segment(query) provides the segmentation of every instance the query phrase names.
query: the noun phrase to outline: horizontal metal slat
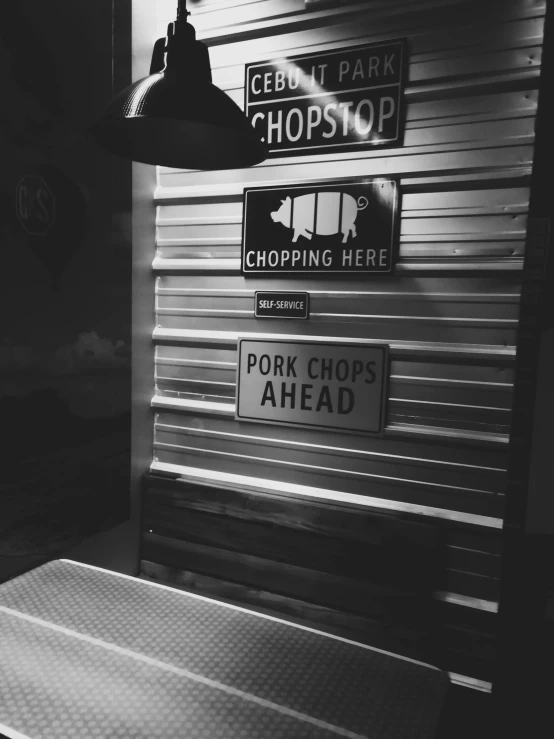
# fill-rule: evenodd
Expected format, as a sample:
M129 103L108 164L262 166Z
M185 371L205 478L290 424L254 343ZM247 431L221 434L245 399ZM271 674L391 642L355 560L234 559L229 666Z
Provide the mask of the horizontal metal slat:
M459 380L447 378L423 377L395 374L396 360L391 368L390 381L391 396L411 398L421 400L428 398L465 400L471 405L485 405L492 402L509 408L513 387L511 383L490 382L475 380ZM222 367L205 362L196 363L192 360L188 362L157 359L156 364L156 381L167 384L167 389L179 390L184 383L199 383L208 386L219 386L223 389L230 388L234 394L236 374L236 366Z
M221 448L235 449L246 447L255 448L257 453L266 454L273 448L276 457L286 459L311 460L320 464L344 465L353 473L366 471L374 474L426 480L432 484L447 485L453 482L469 490L479 485L487 487L484 492L502 493L505 485L506 471L501 469L414 456L410 457L400 454L371 453L361 449L359 439L354 445L350 444L350 436L341 441L335 436L332 440L319 439L310 443L280 438L271 432L271 428L263 427L261 432L250 433L245 429L230 431L229 426L221 428L194 428L186 418L180 423L165 423L157 420L154 426L156 438L170 444L188 443L188 437L197 437L197 444L213 444Z
M470 258L455 258L451 257L443 260L417 259L405 259L395 265L395 272L399 274L410 274L416 272L474 272L521 272L523 268L523 257L507 258L484 257L477 260ZM240 258L200 258L194 257L182 259L157 258L153 260L153 269L157 272L202 274L211 273L240 275Z
M468 382L462 383L454 381L419 378L398 378L393 375L390 381L388 400L388 422L392 423L414 415L420 424L447 426L452 429L459 428L473 428L483 430L485 424L490 430L499 431L502 426L506 432L509 423L512 400L512 389L510 385L478 385ZM197 396L216 401L235 402L235 370L228 371L220 370L211 371L204 367L158 366L156 372L156 392L159 396L184 399Z
M434 320L414 322L407 320L384 320L380 317L370 318L361 315L346 321L332 320L303 322L294 329L296 338L317 336L321 342L325 337L340 336L343 341L358 340L361 334L371 338L372 343L387 343L394 349L398 344L427 345L430 351L443 345L462 348L453 350L463 352L465 346L477 347L482 346L485 352L502 354L506 348L515 346L516 328L515 324L481 324L465 320L465 325L447 325L453 323ZM198 315L175 316L158 314L154 338L166 338L191 335L190 331L198 331L207 338L219 334L232 334L244 336L259 336L260 322L252 316ZM278 331L287 321L271 321L273 330Z
M313 7L304 0L259 0L255 3L250 0L238 0L234 3L226 3L219 0L204 1L198 8L195 7L191 21L197 30L199 37L206 41L227 29L228 34L234 25L240 33L241 26L258 25L273 19L279 22L301 23L307 20L311 23L317 22L317 18L327 18L347 12L353 13L370 10L374 18L385 11L388 15L396 8L405 10L405 3L398 0L391 0L387 3L373 0L370 9L366 3L352 1L349 6L336 8L332 6L323 8ZM158 14L162 27L174 20L174 7L162 5ZM419 5L422 9L436 7L438 0L421 0ZM446 2L455 5L469 0L446 0Z
M219 470L213 468L172 464L155 460L151 464L151 471L172 474L185 482L211 484L229 489L248 490L268 493L275 492L279 494L323 501L334 501L342 504L373 508L377 510L411 513L415 515L427 516L470 525L498 529L502 528L502 519L495 517L479 515L432 507L424 505L384 499L336 490L292 483L286 480L275 480Z
M409 300L414 299L422 301L439 302L451 300L460 301L488 302L497 299L502 302L518 300L521 292L520 276L505 276L473 275L469 278L457 276L410 276L380 275L377 282L364 275L339 275L334 276L332 282L324 281L314 275L302 275L302 284L317 299L346 299ZM220 282L214 281L212 277L196 277L191 281L185 276L165 276L156 281L156 294L216 296L253 296L255 290L265 289L269 280L264 276L237 277ZM272 288L283 290L290 288L290 277L276 277L271 279Z
M513 389L513 373L505 368L481 365L477 366L417 361L418 362L401 361L394 359L391 364L390 373L390 381L404 388L405 392L426 393L429 386L439 394L445 390L451 390L476 397L483 394L488 398L510 395ZM184 381L196 380L234 385L236 376L236 350L201 349L197 347L159 345L156 349L156 374L158 378L165 377L169 382L173 379Z
M351 472L342 468L318 465L297 460L277 458L273 449L270 456L257 455L258 450L230 451L228 444L221 449L194 444L195 439L190 437L186 446L155 442L154 451L156 461L178 467L208 467L212 470L224 473L241 474L244 469L248 469L250 474L258 477L269 476L283 483L298 484L303 486L314 485L323 490L333 490L346 487L352 494L363 495L369 494L374 499L381 499L388 502L396 501L398 505L422 505L431 509L449 508L461 514L501 517L503 510L503 496L453 485L435 485L431 483L359 472Z
M480 359L495 362L502 364L504 360L512 361L515 357L515 346L503 346L454 343L403 341L390 341L390 347L393 357L401 357L407 354L415 356L422 355L429 357L466 357L472 360ZM224 345L235 345L239 336L261 340L273 338L278 338L284 341L297 339L299 334L288 334L260 332L251 333L234 331L183 329L164 329L157 327L153 333L153 341L179 342L193 344L226 346ZM374 339L353 337L306 334L304 338L311 341L333 344L348 339L349 343L355 343L371 345L383 341Z
M475 189L457 190L454 182L450 191L405 192L402 197L402 216L411 218L424 217L489 215L526 213L528 209L529 197L529 187L498 188L481 189L477 182ZM158 206L156 222L161 234L168 227L213 225L241 223L243 214L242 193L238 193L236 200L222 203L199 203L163 204Z
M351 323L361 321L367 324L377 320L383 323L407 323L419 326L441 324L451 327L496 328L502 329L515 328L517 324L517 316L509 318L502 318L495 316L478 317L470 316L421 315L405 313L400 314L376 313L367 313L362 310L355 313L341 312L310 312L310 324L316 324L322 322L332 324L344 321ZM215 308L200 306L184 308L178 307L158 307L156 311L157 316L167 316L176 319L180 318L189 319L194 317L215 318L235 318L240 332L241 320L254 317L253 307L237 308L229 308L224 306ZM170 326L169 319L167 325L162 318L159 325ZM187 324L191 325L189 320Z
M211 44L210 55L214 69L247 60L253 62L273 57L285 57L300 53L313 52L372 42L398 37L410 37L412 59L417 59L418 55L435 53L439 60L448 58L448 54L481 41L481 48L493 50L518 46L516 42L525 43L540 38L540 17L545 10L535 9L534 17L527 22L522 15L522 4L505 5L499 12L492 7L476 6L481 23L478 29L468 16L468 4L447 1L426 6L424 3L396 15L384 13L378 19L362 4L357 12L350 13L344 8L336 10L337 18L333 20L327 9L319 14L263 20L240 27L230 26L225 34L221 28L217 34L205 38ZM516 17L520 23L510 23Z
M394 271L399 274L422 270L448 272L459 270L511 271L522 268L525 251L525 242L521 240L504 241L495 239L492 233L486 241L466 240L468 236L461 234L444 242L441 237L406 236L401 239ZM223 268L225 272L234 271L240 274L240 252L238 239L234 246L208 239L204 240L194 239L192 244L183 243L184 239L179 243L162 243L157 250L157 255L153 263L153 269L161 274L204 270L209 272Z
M286 16L291 16L291 22L300 21L310 12L309 18L313 23L314 12L324 11L327 18L333 13L357 12L362 11L371 12L374 21L384 14L390 15L406 10L405 0L373 0L369 8L365 2L352 2L346 7L333 8L333 4L319 8L316 3L323 4L323 0L260 0L253 2L249 0L234 0L233 2L221 0L203 0L202 4L194 8L191 20L201 38L207 39L214 35L211 31L221 32L223 28L241 27L250 22L263 23L265 19L278 18L282 21ZM544 3L506 3L505 17L521 19L544 12ZM165 30L165 26L176 18L173 0L161 0L158 15L161 31ZM444 0L432 0L428 2L420 1L417 6L423 10L445 5ZM446 0L454 4L464 3L468 6L468 0ZM469 2L470 9L473 3Z
M478 187L487 187L488 189L514 187L529 187L531 170L530 163L526 165L507 166L488 170L476 168L461 172L451 172L447 175L434 172L420 177L410 174L404 177L400 174L400 187L404 196L408 193L448 192L462 188L471 189ZM175 197L171 196L171 188L180 181L174 178L182 173L189 173L197 171L158 167L158 185L154 194L158 207L167 206L172 204L209 205L215 202L219 208L233 201L242 201L243 188L237 180L231 188L227 182L221 186L217 184L197 190L188 187L186 196L182 195L182 191L180 187ZM343 181L341 177L325 178L330 183ZM275 160L279 163L283 160ZM287 184L285 180L281 184ZM158 198L158 194L164 195Z
M419 213L417 217L411 217L403 211L401 215L400 242L419 240L439 239L444 242L461 240L474 241L490 238L496 240L521 240L525 238L527 220L525 214L487 215L464 215L455 217L440 214L433 217L426 217ZM167 225L158 230L157 246L186 245L241 245L241 222L216 224L208 222L196 225ZM283 229L283 238L288 241L292 236Z
M406 433L386 428L383 437L372 438L369 443L366 437L321 431L308 430L297 427L265 426L261 424L251 424L241 431L234 422L234 413L220 414L211 410L209 403L185 403L180 402L162 403L157 401L174 400L156 396L152 403L159 411L156 415L156 423L179 427L191 425L211 431L234 431L252 437L273 438L282 446L291 441L294 448L301 450L314 444L347 453L350 448L353 454L371 460L389 460L396 457L411 464L423 464L430 468L454 470L458 468L478 473L480 468L485 476L503 477L507 463L507 447L491 434L475 434L473 438L460 435L456 437L450 436L441 429L441 435ZM462 537L458 545L465 549L482 548L480 542L468 541ZM484 550L488 551L489 541Z
M408 289L403 289L401 280L395 279L395 289L377 289L360 290L357 284L350 289L322 289L322 285L309 291L313 305L326 306L328 300L334 311L351 312L352 306L360 303L378 306L384 304L397 307L412 304L419 306L419 310L425 311L424 307L430 303L440 304L443 309L454 310L463 306L463 310L493 308L501 306L502 311L508 311L519 304L520 298L519 292L509 292L512 287L509 281L505 286L506 292L483 292L473 288L477 280L473 278L467 284L467 292L434 292L427 290L412 292ZM222 285L207 288L195 286L196 280L191 287L187 276L164 276L157 281L156 294L159 300L174 300L187 304L191 301L207 301L211 303L233 301L233 307L237 309L241 306L253 309L254 294L263 282L250 279L246 282L235 280ZM391 285L382 276L384 288ZM243 284L249 287L233 287Z
M224 418L204 418L200 415L183 415L169 410L156 414L155 422L156 428L173 430L184 434L191 428L200 435L242 440L248 443L267 446L273 443L276 447L291 448L308 454L313 451L323 454L348 456L378 464L395 464L447 471L452 474L469 474L503 480L507 469L506 452L483 448L480 452L462 447L455 449L442 445L438 446L430 441L426 443L386 438L374 438L369 445L367 437L329 432L319 432L298 428L286 428L278 426L265 427L257 424L241 427ZM472 543L462 539L458 545L467 549Z
M377 151L359 156L354 153L335 159L329 154L324 161L321 157L312 163L307 156L302 162L285 163L281 160L275 159L264 165L257 165L249 170L225 170L220 173L217 184L213 185L213 176L197 171L166 173L163 178L163 183L156 188L154 197L157 202L168 200L180 200L192 197L212 197L216 195L236 195L242 192L244 187L254 186L259 187L327 182L353 177L388 176L410 174L414 177L439 172L451 175L475 170L498 169L505 167L526 167L531 164L533 151L532 146L503 146L500 140L484 143L482 148L453 151L448 147L439 152L430 151L428 146L425 152L408 152L403 149L389 149L386 156Z
M531 69L505 76L496 81L496 89L491 90L492 80L483 77L474 85L457 80L454 89L442 82L408 88L405 92L406 101L405 130L416 136L415 132L422 129L432 130L436 128L442 129L442 135L448 135L445 127L498 122L513 119L522 119L535 116L537 107L538 91L534 88L535 72ZM229 82L219 85L233 101L242 109L244 108L244 88L242 79L235 82L236 86L229 86ZM517 79L521 89L512 90ZM453 89L456 90L456 96L452 97ZM480 89L484 86L488 87L486 91Z
M474 430L427 426L415 423L401 422L388 422L384 432L386 437L395 439L408 438L434 439L436 441L480 445L507 445L509 438L509 434L498 431L492 432L484 429ZM186 413L205 414L209 416L217 416L229 418L234 418L235 412L235 406L231 398L223 402L221 396L207 396L202 393L196 397L178 397L155 395L150 402L153 408L177 410Z
M422 418L430 410L435 414L441 410L445 412L445 421L449 418L453 421L456 416L454 409L466 410L470 417L479 417L475 411L495 411L495 417L501 411L509 411L511 403L511 389L487 388L478 388L452 383L441 383L438 387L436 382L395 381L393 376L390 387L390 400L397 405L401 403L413 404L418 403L429 404L430 408L420 408ZM159 368L156 373L156 393L162 396L175 397L186 397L190 394L203 395L208 394L219 400L235 399L235 378L230 376L223 380L214 378L212 373L207 377L195 378L189 373L183 373L179 376ZM454 397L458 403L449 403ZM490 403L498 404L491 408Z

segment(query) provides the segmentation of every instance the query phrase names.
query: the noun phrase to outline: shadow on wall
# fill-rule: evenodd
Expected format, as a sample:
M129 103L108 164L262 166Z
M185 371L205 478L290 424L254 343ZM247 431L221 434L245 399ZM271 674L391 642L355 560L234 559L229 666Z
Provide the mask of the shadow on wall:
M51 0L20 0L5 7L0 28L0 85L3 91L3 108L0 114L0 324L0 412L4 430L2 472L0 476L0 581L20 570L26 556L47 559L95 533L127 519L129 512L130 424L130 317L131 307L130 164L117 161L97 149L87 136L86 125L102 111L112 94L114 55L113 0ZM70 32L69 15L80 18L78 33Z
M79 336L76 342L42 358L30 346L0 347L0 411L6 431L4 448L7 453L0 485L0 558L36 555L54 555L88 536L112 526L128 517L128 475L130 452L129 373L129 350L123 343L102 340L93 332Z

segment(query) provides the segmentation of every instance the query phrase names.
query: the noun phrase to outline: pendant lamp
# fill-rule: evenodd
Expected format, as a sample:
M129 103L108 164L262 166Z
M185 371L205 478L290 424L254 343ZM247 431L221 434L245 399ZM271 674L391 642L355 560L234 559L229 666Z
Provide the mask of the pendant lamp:
M263 161L267 156L267 149L244 114L229 96L212 84L208 47L196 40L194 28L187 21L188 12L184 0L179 0L177 20L169 25L166 39L159 39L155 44L149 76L132 84L113 99L103 117L92 129L92 135L101 146L115 154L140 162L176 168L210 170L248 167Z

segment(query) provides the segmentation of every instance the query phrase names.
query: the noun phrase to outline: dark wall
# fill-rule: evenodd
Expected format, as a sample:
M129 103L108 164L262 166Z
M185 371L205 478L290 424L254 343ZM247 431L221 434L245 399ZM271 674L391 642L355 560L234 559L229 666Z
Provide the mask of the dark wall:
M0 410L5 458L0 477L0 580L39 558L60 552L85 537L127 518L129 506L131 262L131 165L100 151L87 134L88 127L101 113L115 90L130 81L130 1L118 0L115 18L112 0L20 0L3 9L0 30L0 165L0 245L2 265L0 272Z

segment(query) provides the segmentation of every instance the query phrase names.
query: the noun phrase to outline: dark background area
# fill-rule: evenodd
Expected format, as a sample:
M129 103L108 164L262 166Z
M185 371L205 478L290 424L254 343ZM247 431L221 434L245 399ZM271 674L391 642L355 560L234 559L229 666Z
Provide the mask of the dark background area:
M131 245L131 164L102 152L88 136L88 129L108 103L114 91L130 82L130 3L126 0L53 0L21 0L3 7L0 28L0 83L3 95L0 117L0 245L1 254L0 415L2 422L2 473L0 477L0 581L126 519L129 514L130 419Z

